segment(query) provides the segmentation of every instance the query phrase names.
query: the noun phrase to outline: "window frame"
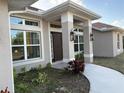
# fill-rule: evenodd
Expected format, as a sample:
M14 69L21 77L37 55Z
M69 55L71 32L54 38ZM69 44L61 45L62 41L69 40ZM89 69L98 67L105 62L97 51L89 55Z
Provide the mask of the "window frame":
M35 20L29 19L24 19L24 25L28 26L31 26L40 27L40 22ZM33 25L27 25L26 22L26 21L37 22L39 24L37 26Z
M40 27L40 21L33 19L35 20L26 18L15 16L10 16L10 20L11 20L11 17L18 18L22 19L22 24L12 24L11 21L10 22L11 25L22 25L29 26ZM38 24L38 26L30 25L25 24L26 20L27 21L37 22Z
M27 60L31 60L31 59L39 59L39 58L42 58L42 54L41 51L43 50L41 48L42 46L41 45L43 44L41 42L42 40L41 40L41 34L40 31L35 31L36 33L39 33L39 44L27 44L27 40L26 40L27 38L25 39L25 42L26 42L26 52L27 52L26 55L27 55L28 52L27 52L27 47L30 47L30 46L33 47L33 46L38 46L40 51L40 57L37 57L37 58L28 58L28 55L27 58L26 58ZM26 32L33 32L34 33L34 31L26 31ZM26 34L26 33L25 34ZM26 35L25 36L26 36Z
M74 46L75 46L76 43L78 45L78 51L75 51L75 47L74 47L74 51L77 54L78 53L84 52L84 50L80 50L80 45L83 44L84 47L84 41L82 43L81 42L79 42L80 40L79 37L82 36L84 38L84 36L83 36L83 32L79 31L79 29L76 29L76 31L75 31L75 36L77 36L78 37L78 42L77 43L74 42ZM83 40L84 40L84 39Z
M24 25L24 18L15 16L10 16L10 24L15 25ZM22 20L22 24L15 24L11 23L11 17L16 18L18 18Z
M41 33L40 31L27 31L23 30L11 29L12 32L12 30L16 30L22 32L23 32L24 45L13 45L11 42L11 49L14 47L24 47L24 60L16 60L14 61L12 56L13 63L14 62L27 61L33 60L36 59L43 59L43 52L42 54L43 50L42 52L42 46ZM26 38L26 32L31 32L36 33L34 32L39 33L39 44L27 44L27 39L26 41L27 36ZM29 46L38 46L40 51L39 50L40 54L39 52L40 56L41 57L32 58L28 58L28 57L27 53L28 55L27 47ZM12 42L12 37L11 40ZM11 35L12 35L12 34L11 33ZM13 54L13 53L12 52L12 54Z
M117 33L117 48L119 51L121 47L120 46L120 35L121 34Z

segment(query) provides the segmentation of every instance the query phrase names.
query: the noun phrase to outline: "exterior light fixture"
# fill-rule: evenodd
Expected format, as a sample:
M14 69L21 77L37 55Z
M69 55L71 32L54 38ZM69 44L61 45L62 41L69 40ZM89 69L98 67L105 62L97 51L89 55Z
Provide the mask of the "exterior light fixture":
M70 33L70 41L74 41L75 39L75 32L74 34L75 28L73 28Z
M74 32L72 30L70 33L70 41L74 41Z
M92 32L90 35L90 41L94 41L94 37Z

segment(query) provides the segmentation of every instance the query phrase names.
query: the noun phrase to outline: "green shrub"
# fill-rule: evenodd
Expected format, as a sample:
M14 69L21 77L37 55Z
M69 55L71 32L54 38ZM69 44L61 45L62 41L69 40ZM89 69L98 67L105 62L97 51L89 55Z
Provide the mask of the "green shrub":
M17 77L16 69L14 67L13 72L14 79L18 78Z
M16 85L15 89L16 88L15 92L18 93L30 93L30 89L29 88L26 84L21 83L17 85Z
M41 63L38 67L38 70L42 70L42 66Z
M48 77L46 73L45 72L41 73L39 72L37 77L32 80L33 83L37 85L44 84L48 83Z
M33 67L32 67L29 72L35 72L39 69Z
M84 60L84 56L83 52L79 53L75 55L75 60Z
M51 68L51 63L48 63L46 66L46 68Z
M26 72L26 68L24 66L22 69L21 67L21 72L24 73Z

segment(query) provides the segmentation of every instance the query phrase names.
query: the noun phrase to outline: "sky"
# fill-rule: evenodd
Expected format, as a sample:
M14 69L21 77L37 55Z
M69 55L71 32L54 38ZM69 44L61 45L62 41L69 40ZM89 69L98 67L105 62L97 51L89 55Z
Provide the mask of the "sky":
M101 16L102 16L102 18L96 21L98 21L103 22L109 24L117 26L124 28L124 0L70 0L73 1L85 7L98 14ZM68 0L39 0L39 1L32 5L34 7L45 10L49 9L53 7L66 1Z

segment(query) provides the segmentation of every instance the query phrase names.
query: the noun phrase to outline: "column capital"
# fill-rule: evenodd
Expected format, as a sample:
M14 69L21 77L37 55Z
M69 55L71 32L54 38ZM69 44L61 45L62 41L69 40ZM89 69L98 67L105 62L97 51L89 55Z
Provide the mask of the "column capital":
M92 27L92 25L91 20L86 20L83 25L83 27Z
M61 17L61 21L62 23L67 22L73 22L73 13L70 12L66 12L62 14Z

